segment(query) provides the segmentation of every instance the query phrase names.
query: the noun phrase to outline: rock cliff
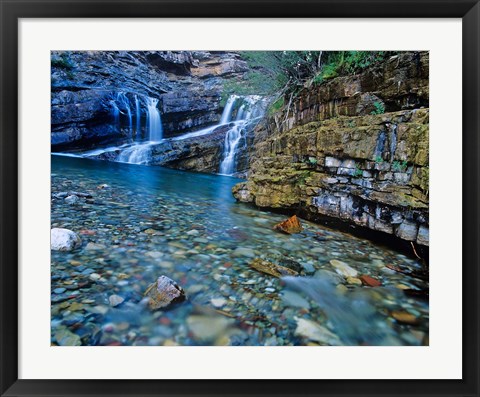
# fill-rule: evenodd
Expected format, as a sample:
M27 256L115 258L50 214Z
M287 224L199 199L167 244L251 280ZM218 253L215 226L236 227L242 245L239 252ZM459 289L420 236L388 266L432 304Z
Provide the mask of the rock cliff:
M106 143L119 143L127 139L131 133L132 121L136 116L133 103L138 99L141 119L139 134L144 134L146 119L145 98L154 98L159 101L158 106L160 110L165 137L170 137L215 124L219 121L221 114L221 94L224 81L228 79L240 79L248 69L247 64L235 52L149 51L136 52L126 51L81 51L77 52L52 52L52 65L51 78L52 96L51 101L52 147L53 151L77 149L83 149ZM112 109L112 100L120 98L128 101L131 107L119 108L116 121Z
M305 88L292 104L271 117L257 130L250 152L248 181L235 186L232 193L240 201L252 203L258 207L274 209L297 214L316 221L339 221L350 228L374 231L383 236L391 236L401 241L412 242L424 247L428 246L429 227L428 206L429 149L428 70L428 52L400 54L355 76L338 77L315 87Z

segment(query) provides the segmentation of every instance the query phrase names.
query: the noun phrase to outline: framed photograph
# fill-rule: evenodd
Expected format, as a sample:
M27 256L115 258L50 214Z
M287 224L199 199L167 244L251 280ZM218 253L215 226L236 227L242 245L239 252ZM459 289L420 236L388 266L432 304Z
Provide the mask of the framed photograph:
M225 395L478 396L478 264L479 1L426 0L414 3L399 1L172 1L43 1L17 2L1 0L2 35L1 192L1 396L98 395Z

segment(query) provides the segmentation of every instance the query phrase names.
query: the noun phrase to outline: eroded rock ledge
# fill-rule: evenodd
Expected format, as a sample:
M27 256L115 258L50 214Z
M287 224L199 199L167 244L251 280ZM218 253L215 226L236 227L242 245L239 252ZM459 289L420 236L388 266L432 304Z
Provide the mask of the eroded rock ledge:
M428 136L429 109L414 109L375 115L352 117L338 117L327 120L307 123L282 132L271 126L266 126L256 134L250 162L250 172L248 181L234 186L233 193L236 199L243 202L252 203L259 207L292 211L315 221L330 217L428 247L429 226L428 209L428 157L429 153Z

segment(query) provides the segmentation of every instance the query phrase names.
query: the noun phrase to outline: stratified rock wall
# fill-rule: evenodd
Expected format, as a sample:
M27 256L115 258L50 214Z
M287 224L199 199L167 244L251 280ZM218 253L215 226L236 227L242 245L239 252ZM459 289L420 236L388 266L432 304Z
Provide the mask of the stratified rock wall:
M282 110L257 130L249 158L250 164L248 181L234 187L234 196L240 201L252 203L260 207L291 211L313 220L335 219L351 225L358 226L428 246L429 226L428 206L429 170L428 53L407 53L390 59L360 75L336 78L315 88L305 89L298 97L290 111ZM387 113L376 114L372 99L384 103Z
M118 143L127 138L129 134L127 115L123 111L119 116L119 123L115 124L108 104L114 96L121 92L131 101L133 119L135 117L133 102L136 95L142 104L141 125L145 130L146 118L144 98L149 97L158 99L165 137L173 136L212 125L219 121L221 115L220 96L223 88L222 81L229 78L238 79L248 70L248 66L237 53L227 52L155 51L76 51L74 52L52 52L52 62L51 81L52 92L51 105L52 147L54 151L91 147L101 143L113 142Z

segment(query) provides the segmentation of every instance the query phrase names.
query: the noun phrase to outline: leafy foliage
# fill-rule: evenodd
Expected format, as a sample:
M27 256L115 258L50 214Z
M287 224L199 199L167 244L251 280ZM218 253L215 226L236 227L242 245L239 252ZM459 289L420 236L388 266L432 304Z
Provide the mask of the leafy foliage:
M314 157L308 157L308 160L307 161L309 165L316 166L318 162L318 160Z
M407 162L405 161L399 162L401 161L395 161L392 163L392 167L394 171L397 171L402 172L406 171L407 167Z
M375 101L373 105L374 105L374 109L370 114L374 115L381 114L385 113L385 107L384 103L380 101Z
M355 171L353 175L353 176L359 178L357 177L361 177L363 175L363 171L357 163L355 167Z

